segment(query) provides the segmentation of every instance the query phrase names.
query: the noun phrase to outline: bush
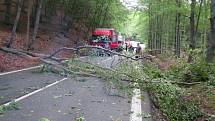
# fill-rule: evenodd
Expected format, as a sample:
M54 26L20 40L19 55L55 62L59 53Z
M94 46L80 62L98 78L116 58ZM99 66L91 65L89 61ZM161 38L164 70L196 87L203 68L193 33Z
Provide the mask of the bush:
M171 67L168 71L164 73L162 72L157 68L151 64L147 65L144 66L143 70L148 77L151 82L147 83L146 87L151 94L152 94L152 99L156 104L164 115L166 116L168 120L173 121L191 121L196 119L201 116L200 110L196 104L190 100L187 100L183 97L187 97L184 89L179 87L178 86L171 83L172 79L176 78L179 80L183 80L183 76L179 75L181 74L183 75L186 71L190 69L190 67L187 68L186 65L182 59L178 63Z
M190 83L195 82L207 82L213 80L215 76L215 65L213 64L209 64L202 60L197 60L192 63L187 63L183 61L180 60L175 64L170 67L165 73L165 75L168 79L173 80L186 82Z
M209 80L209 77L210 71L208 67L208 64L204 62L199 62L195 63L188 65L188 67L186 71L187 72L183 74L183 81L188 82L205 82Z
M190 101L185 101L185 99L183 99L183 90L180 88L176 86L171 84L170 82L163 79L159 79L160 82L158 83L149 83L147 86L148 90L152 93L155 98L155 102L157 102L160 109L166 116L170 121L191 121L201 116L201 114L198 107L194 105L194 103ZM155 79L154 81L156 81Z

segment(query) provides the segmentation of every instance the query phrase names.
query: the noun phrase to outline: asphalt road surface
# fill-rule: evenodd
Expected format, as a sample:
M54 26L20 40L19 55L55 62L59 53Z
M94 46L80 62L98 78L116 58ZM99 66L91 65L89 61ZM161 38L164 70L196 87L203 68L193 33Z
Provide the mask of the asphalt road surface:
M84 77L68 78L62 77L58 75L50 73L39 73L38 69L29 70L0 76L0 104L4 104L11 101L15 99L19 99L18 104L20 110L14 110L8 111L1 115L0 116L0 121L38 121L43 118L52 121L76 121L76 118L84 118L84 121L143 121L130 119L131 111L132 99L125 97L109 95L106 88L105 82L99 79L92 77ZM94 58L88 57L80 58L83 60L89 61L95 64L101 65L105 67L109 67L113 66L117 63L118 57L114 56L115 57L98 57ZM143 111L150 112L150 107L147 100L146 104L142 102L142 108L144 107ZM149 118L145 119L142 120L147 121L151 119Z

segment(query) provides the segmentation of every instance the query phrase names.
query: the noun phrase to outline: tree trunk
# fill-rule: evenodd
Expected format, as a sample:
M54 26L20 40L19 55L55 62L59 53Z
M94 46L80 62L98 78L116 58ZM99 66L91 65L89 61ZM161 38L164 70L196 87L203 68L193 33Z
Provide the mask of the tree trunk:
M206 57L207 53L206 55L207 51L204 51L208 48L206 48L207 44L207 37L208 31L208 27L209 26L205 26L203 32L203 38L202 45L203 57ZM208 9L207 5L208 7L208 5L207 1L204 0L203 3L204 8L204 12L207 13ZM206 25L208 21L209 20L205 18L209 18L208 17L206 13L204 16L205 19L204 19L203 23Z
M196 0L192 0L191 7L190 23L190 41L189 48L191 51L189 55L188 60L189 63L193 61L192 52L195 48L196 44L195 37L195 12Z
M198 28L201 15L202 10L203 0L200 1L200 6L198 15L196 25L195 33L197 34L198 32Z
M180 42L181 44L180 39L180 15L181 17L180 11L179 13L177 9L176 18L176 25L175 40L175 54L177 58L180 58L180 45L181 47ZM181 5L180 0L176 0L176 5L177 3L178 9L179 9Z
M149 19L148 24L149 22L149 27L148 31L149 29L148 34L148 49L151 50L152 50L152 40L153 36L152 33L153 35L152 30L152 24L151 11L151 4L150 2L148 6L149 10L148 13Z
M27 26L26 39L29 43L30 39L29 41L30 36L29 38L30 34L30 24L31 16L32 2L31 0L28 0L28 9L27 13L28 11L27 15L28 19L27 22Z
M41 12L43 0L39 0L39 5L37 9L36 19L33 32L32 39L29 43L28 48L29 49L33 49L32 46L36 39L37 34L39 26Z
M206 57L207 62L212 62L214 57L215 43L215 0L211 0L211 18L210 20L211 24L211 28L210 32L208 36L207 55L207 59Z
M39 4L38 1L39 0L33 0L32 3L32 7L31 20L31 26L33 29L36 21L36 19L37 9L39 5L37 4Z
M10 48L12 43L13 43L14 40L16 35L17 25L18 25L21 13L24 0L18 0L18 8L16 18L14 22L14 24L11 35L7 43L6 44L7 47Z
M6 9L5 14L4 23L10 25L11 23L11 5L12 1L10 0L5 0Z

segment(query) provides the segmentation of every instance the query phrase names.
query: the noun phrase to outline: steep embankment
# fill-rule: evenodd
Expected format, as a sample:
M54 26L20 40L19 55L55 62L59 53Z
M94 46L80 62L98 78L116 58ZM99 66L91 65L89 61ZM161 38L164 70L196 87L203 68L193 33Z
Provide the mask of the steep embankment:
M35 42L33 46L35 50L32 50L32 52L48 54L52 53L53 51L58 49L62 47L72 47L77 44L83 44L83 41L81 43L80 40L85 40L87 39L82 37L84 37L84 36L79 30L75 29L67 31L64 31L63 28L57 21L57 19L53 19L56 20L52 23L46 24L48 23L41 23L40 26L36 41ZM40 64L37 58L30 58L22 57L17 55L6 53L2 51L0 51L0 72L8 71L27 67L36 65ZM21 49L26 50L26 46L28 42L28 40L26 40L26 32L25 27L27 26L22 26L22 28L20 27L17 32L16 35L16 39L12 45L12 48ZM3 47L5 43L10 35L11 31L11 26L6 25L1 23L0 26L0 47ZM71 57L72 53L70 52L63 52L58 55L58 57Z

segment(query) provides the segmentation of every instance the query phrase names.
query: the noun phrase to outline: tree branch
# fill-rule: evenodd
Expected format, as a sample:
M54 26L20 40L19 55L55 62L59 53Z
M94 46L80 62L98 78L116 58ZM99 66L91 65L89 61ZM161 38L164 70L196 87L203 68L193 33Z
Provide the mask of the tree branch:
M76 48L70 48L64 47L57 50L51 54L46 58L50 58L54 56L62 51L69 50L69 51L73 51L77 53L82 49L88 48L89 49L95 49L102 50L106 53L112 54L113 55L117 55L123 57L127 58L125 59L130 59L136 61L144 59L151 59L151 56L146 56L138 58L133 57L125 55L126 54L123 54L113 51L112 50L97 46L80 46Z

